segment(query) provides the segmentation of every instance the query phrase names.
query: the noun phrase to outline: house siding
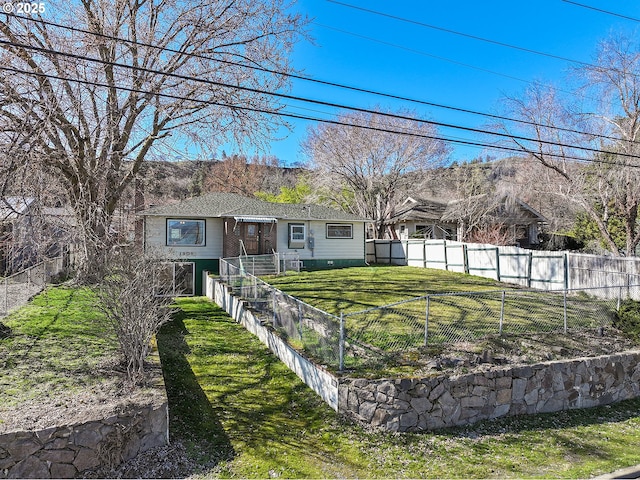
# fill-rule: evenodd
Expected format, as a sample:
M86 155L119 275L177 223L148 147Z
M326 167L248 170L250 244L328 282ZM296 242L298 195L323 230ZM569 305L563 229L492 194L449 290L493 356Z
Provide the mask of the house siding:
M365 254L365 228L364 223L343 221L339 222L331 221L314 221L280 220L278 230L278 251L282 253L292 252L296 252L300 255L300 259L304 261L329 260L361 260L364 264ZM288 246L288 223L303 224L307 226L307 240L304 248L293 249ZM335 223L348 224L353 225L353 238L349 239L326 239L326 225ZM308 240L311 235L314 240L314 249L310 250Z
M222 219L218 218L205 218L205 246L166 246L167 230L167 219L182 218L178 216L165 217L157 216L147 216L145 224L145 251L156 253L166 258L184 261L202 259L217 259L223 256L223 226Z

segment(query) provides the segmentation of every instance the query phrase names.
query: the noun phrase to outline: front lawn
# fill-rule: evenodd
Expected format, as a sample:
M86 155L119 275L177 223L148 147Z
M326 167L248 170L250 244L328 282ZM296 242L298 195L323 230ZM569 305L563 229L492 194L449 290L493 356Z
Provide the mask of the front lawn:
M117 344L112 333L106 329L100 314L94 309L95 299L92 290L60 287L52 287L37 296L27 305L12 313L1 321L12 330L8 337L0 340L0 390L2 398L0 418L9 414L6 409L30 400L43 401L53 401L61 395L66 395L102 382L109 376L106 372L100 373L102 368L112 364L117 351Z
M271 276L264 280L285 292L329 313L354 312L426 295L455 292L469 292L494 291L500 289L516 289L518 288L486 278L441 270L412 267L384 266L372 266L293 273L281 276Z
M320 331L333 334L330 338L321 338L318 329L306 328L303 320L311 316L281 309L283 314L273 315L281 323L288 321L287 334L300 342L300 348L320 363L336 368L338 353L338 317L343 314L347 347L344 356L346 370L365 376L420 375L432 359L430 353L447 350L454 354L459 348L462 355L478 355L496 346L487 346L487 342L500 343L500 351L489 352L498 355L525 357L517 360L530 363L558 358L557 352L566 352L566 356L598 355L629 348L629 342L619 341L619 332L612 328L616 314L617 299L604 300L583 294L564 296L562 292L532 291L480 277L441 270L412 267L376 266L296 273L265 278L267 282L286 293L333 315L324 319L314 313L314 321L333 325ZM607 333L607 339L602 339L601 326ZM265 305L279 307L280 303L274 301ZM297 339L295 329L298 324L301 332ZM534 344L533 350L526 343Z
M208 478L320 478L518 478L527 477L584 478L640 463L640 399L607 407L542 415L507 418L466 427L421 434L400 434L372 431L343 420L287 369L255 338L213 304L204 299L178 299L182 312L172 323L164 327L158 340L170 401L170 422L173 439L187 441L189 455L208 465L199 474Z
M171 447L144 454L146 461L135 459L112 476L128 471L130 476L198 476L205 478L293 478L358 478L486 478L523 477L586 478L640 462L640 399L606 407L527 417L513 417L467 427L420 434L396 434L369 430L343 420L266 349L259 341L212 303L202 298L184 298L177 301L181 309L157 337L169 401ZM100 383L114 374L109 368L114 357L113 339L99 325L90 291L82 289L54 288L37 297L32 304L14 313L6 322L12 329L12 337L0 339L0 409L3 418L19 416L21 401L34 403L33 415L43 415L43 406L58 407L45 412L52 417L65 414L64 398L79 397L84 402L95 402Z

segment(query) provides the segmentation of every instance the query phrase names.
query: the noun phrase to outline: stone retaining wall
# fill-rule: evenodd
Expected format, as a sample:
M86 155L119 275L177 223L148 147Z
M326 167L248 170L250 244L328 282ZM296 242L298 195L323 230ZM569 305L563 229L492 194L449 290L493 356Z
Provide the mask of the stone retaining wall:
M206 294L239 322L256 335L334 409L362 423L399 432L414 432L475 423L482 420L514 415L543 413L604 405L640 396L640 350L610 355L549 362L517 367L488 367L486 371L458 376L442 375L419 379L391 379L373 380L336 377L305 359L253 316L242 301L236 298L224 284L205 275Z
M81 423L69 425L58 425L41 430L29 431L17 431L0 434L0 478L74 478L78 473L101 466L115 466L151 448L168 444L168 403L160 368L155 369L154 387L148 404L127 406L123 411L105 418L97 418ZM154 360L159 364L159 359L156 354Z
M584 408L608 404L640 396L640 351L630 351L614 355L549 362L514 368L493 368L481 373L463 375L455 377L440 376L421 379L373 380L357 379L341 379L339 391L339 411L361 422L399 432L420 431L474 423L481 420L513 415L552 412L576 408Z

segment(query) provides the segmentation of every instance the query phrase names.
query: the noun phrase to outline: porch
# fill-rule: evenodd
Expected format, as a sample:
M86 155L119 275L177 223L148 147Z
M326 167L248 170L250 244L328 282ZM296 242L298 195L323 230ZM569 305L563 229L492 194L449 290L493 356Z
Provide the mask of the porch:
M260 255L269 254L277 252L277 219L273 217L243 216L223 217L223 254L224 258L237 257L244 255Z

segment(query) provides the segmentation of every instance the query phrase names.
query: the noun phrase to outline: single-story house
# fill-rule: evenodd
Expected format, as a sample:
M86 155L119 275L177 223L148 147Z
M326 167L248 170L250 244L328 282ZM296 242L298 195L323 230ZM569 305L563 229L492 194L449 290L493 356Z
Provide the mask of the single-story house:
M546 219L539 213L520 199L505 195L493 197L486 195L478 195L472 197L447 201L435 199L408 196L396 209L396 213L387 221L392 238L402 239L415 238L459 240L469 241L482 229L494 226L503 230L503 237L508 243L528 248L539 243L539 234Z
M191 198L178 203L153 207L139 213L144 219L143 247L145 251L159 254L173 264L173 281L190 286L183 294L202 294L202 271L218 272L220 258L278 253L297 253L304 269L313 269L365 265L365 226L367 219L319 205L274 203L230 193L211 193L203 196Z

